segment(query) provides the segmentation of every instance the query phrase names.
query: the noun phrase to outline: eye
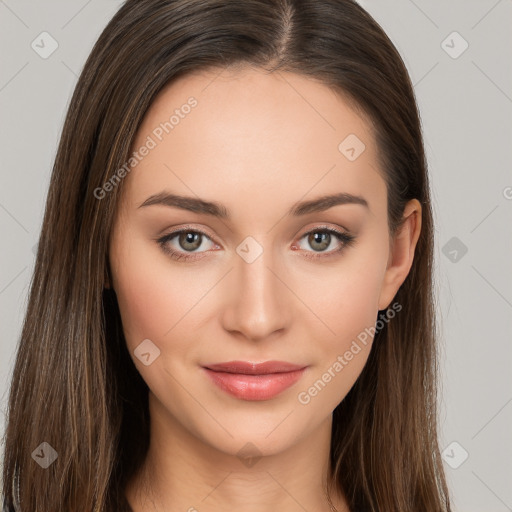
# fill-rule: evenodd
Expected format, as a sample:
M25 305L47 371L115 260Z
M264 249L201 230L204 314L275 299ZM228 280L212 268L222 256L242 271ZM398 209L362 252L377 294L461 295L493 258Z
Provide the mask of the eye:
M172 259L179 260L195 260L202 257L193 255L196 253L207 252L198 250L203 246L203 242L205 238L211 241L211 238L203 232L198 230L186 228L172 232L156 240L165 253L170 255ZM319 227L304 234L300 239L301 240L307 237L307 242L314 250L318 254L311 254L311 251L306 251L305 257L312 259L329 257L339 253L347 247L353 244L355 240L355 236L347 232L343 232L333 228ZM328 251L325 250L336 240L340 244L338 248ZM170 244L176 238L177 247Z
M307 258L313 259L334 256L353 244L355 240L355 236L347 232L340 231L333 228L319 227L304 234L301 238L301 240L307 237L307 243L315 250L316 254L306 251L305 257ZM330 251L325 251L335 239L340 244L338 248Z
M171 256L174 260L192 260L197 259L197 257L186 254L187 253L203 252L198 250L203 244L203 239L206 238L211 241L211 240L206 234L201 231L186 228L184 229L175 231L157 240L163 251ZM175 237L179 249L180 248L186 252L178 251L169 244Z

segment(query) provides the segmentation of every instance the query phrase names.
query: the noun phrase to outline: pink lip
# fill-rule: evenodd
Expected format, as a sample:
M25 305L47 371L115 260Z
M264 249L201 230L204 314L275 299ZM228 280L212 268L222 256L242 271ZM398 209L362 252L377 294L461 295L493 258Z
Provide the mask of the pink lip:
M298 381L302 375L306 367L285 362L277 361L269 361L262 363L255 363L240 361L232 361L224 363L208 365L203 368L213 382L224 391L239 399L259 401L271 399Z

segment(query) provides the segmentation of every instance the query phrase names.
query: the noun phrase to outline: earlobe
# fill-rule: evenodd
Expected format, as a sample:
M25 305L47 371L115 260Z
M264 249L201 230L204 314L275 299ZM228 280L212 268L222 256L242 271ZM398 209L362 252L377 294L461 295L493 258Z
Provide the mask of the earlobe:
M404 208L403 223L392 242L388 262L381 289L378 308L382 310L387 308L400 287L405 280L413 264L415 248L421 232L421 204L416 198L408 202Z

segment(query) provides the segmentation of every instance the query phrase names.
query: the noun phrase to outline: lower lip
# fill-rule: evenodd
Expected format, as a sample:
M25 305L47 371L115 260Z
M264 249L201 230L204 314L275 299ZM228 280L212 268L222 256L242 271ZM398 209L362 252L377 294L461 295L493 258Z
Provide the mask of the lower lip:
M214 371L204 368L211 380L220 388L234 397L244 400L261 401L270 399L276 396L294 384L300 379L304 372L305 368L288 372L260 375L254 375L238 374Z

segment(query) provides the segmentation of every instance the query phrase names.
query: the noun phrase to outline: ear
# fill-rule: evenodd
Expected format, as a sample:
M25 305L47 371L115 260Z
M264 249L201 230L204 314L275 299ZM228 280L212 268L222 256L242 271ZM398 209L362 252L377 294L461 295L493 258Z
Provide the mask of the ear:
M389 305L407 276L413 263L415 249L421 230L421 203L416 199L412 199L405 206L403 217L403 224L399 229L390 244L390 253L387 266L382 285L379 300L379 310L385 310Z

